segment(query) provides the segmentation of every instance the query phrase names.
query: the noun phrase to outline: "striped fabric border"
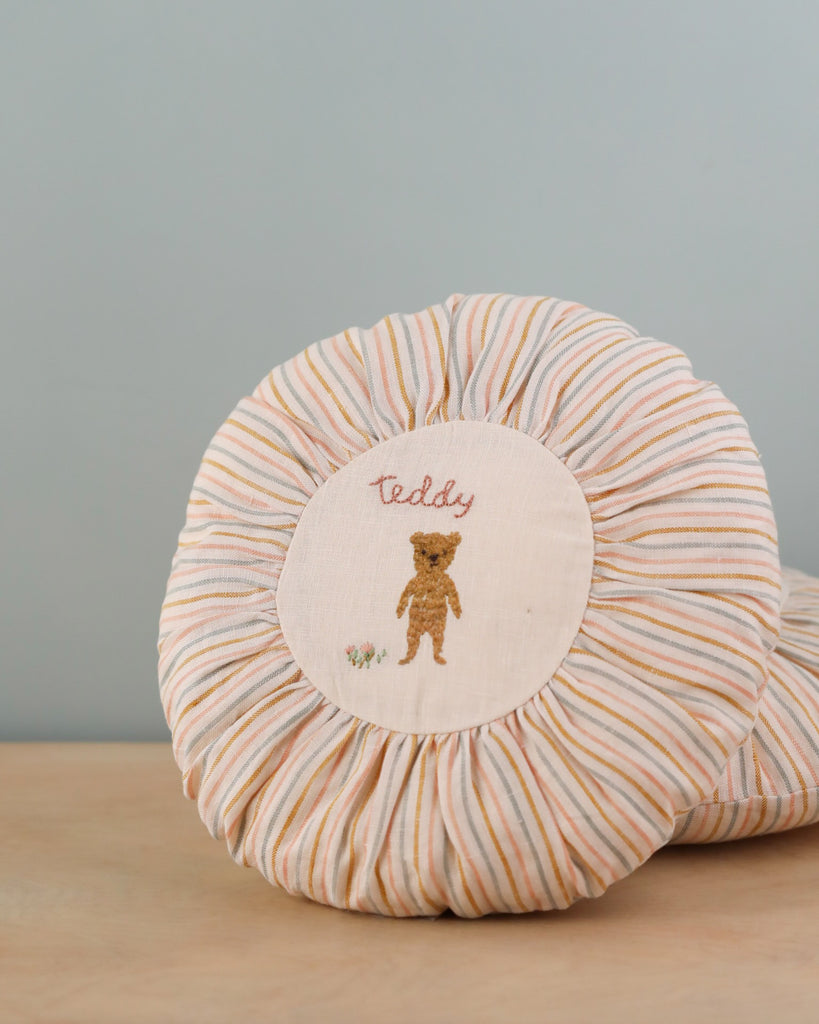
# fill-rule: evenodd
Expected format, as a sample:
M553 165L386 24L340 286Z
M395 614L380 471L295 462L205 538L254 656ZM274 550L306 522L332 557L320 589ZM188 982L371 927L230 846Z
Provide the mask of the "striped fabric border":
M761 699L759 717L752 733L729 762L711 799L678 818L672 843L703 843L732 840L785 830L819 821L819 579L785 566L783 573L787 596L783 604L780 640L769 660L770 677Z
M186 795L196 800L202 820L238 863L255 866L273 884L332 906L392 916L436 915L449 908L460 916L561 908L582 897L598 896L670 839L678 814L709 798L728 760L752 730L779 621L780 575L775 525L763 469L743 418L714 383L697 380L683 352L639 333L616 317L556 298L503 294L451 295L446 302L322 339L270 372L213 436L194 482L160 614L159 689ZM452 734L402 734L359 720L329 703L302 673L284 642L277 617L276 584L302 510L328 477L360 453L402 432L458 418L493 421L530 434L564 461L587 497L595 531L594 570L584 622L560 667L534 698L504 718Z

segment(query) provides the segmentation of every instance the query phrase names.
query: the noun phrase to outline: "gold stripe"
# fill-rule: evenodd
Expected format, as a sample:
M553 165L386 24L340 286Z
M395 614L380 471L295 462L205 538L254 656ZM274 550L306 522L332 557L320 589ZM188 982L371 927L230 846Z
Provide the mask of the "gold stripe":
M409 415L408 431L412 431L415 427L415 412L410 402L406 391L397 343L390 316L386 316L385 320L389 333L394 362L397 373L400 392Z
M285 458L293 462L303 470L304 466L300 461L286 450L265 436L240 421L230 417L225 422L243 431L255 439L272 449Z
M424 886L420 869L419 846L419 836L422 801L425 778L425 762L429 747L425 746L421 753L420 762L420 777L418 785L418 793L416 805L414 827L414 850L413 857L416 876L423 899L437 911L446 909L445 905L441 905L431 898ZM413 734L413 749L410 761L414 757L417 737Z
M227 752L244 732L248 728L263 714L281 700L293 695L292 692L285 689L288 685L297 680L301 674L301 668L280 685L267 702L255 710L252 714L227 741L208 770L208 772L203 781L203 785L206 783Z
M567 441L604 406L607 401L627 384L637 377L658 365L666 361L685 358L681 352L664 356L644 365L640 366L621 380L603 396L575 426L572 430L561 439L559 443L563 444Z
M616 765L596 753L567 732L554 716L548 705L539 693L538 699L557 730L565 739L570 747L576 747L584 753L596 760L606 768L620 775L628 784L639 792L646 802L650 804L669 826L673 821L673 817L667 813L664 809L637 780Z
M215 529L207 536L212 537L232 537L239 541L247 541L253 544L273 544L278 548L282 548L283 551L287 551L289 546L281 541L276 541L275 537L252 537L248 534L233 534L225 529ZM203 543L200 541L192 541L186 547Z
M522 713L532 727L550 744L554 753L561 762L563 766L571 775L576 783L582 790L597 812L606 822L624 843L629 847L636 857L642 859L643 855L640 850L616 824L607 814L580 776L570 763L563 755L560 749L551 736L537 725L525 709Z
M502 292L494 295L487 307L483 320L481 329L480 352L484 351L486 340L486 334L490 315L493 308L502 296Z
M240 663L236 669L225 676L190 702L179 714L176 719L174 729L178 728L179 724L186 714L210 696L218 689L260 657L267 654L268 650L262 650L251 656L241 659Z
M605 467L606 474L626 464L636 456L641 454L653 445L679 431L690 427L698 423L711 419L726 416L737 416L736 410L728 409L713 412L688 420L656 435L632 451L623 459L616 463Z
M471 784L476 797L488 831L497 852L501 860L505 870L507 878L512 889L515 899L522 911L526 911L528 909L520 897L511 868L492 826L484 804L474 779Z
M647 730L633 721L627 716L604 704L600 701L579 691L564 679L560 679L560 682L579 698L586 701L606 714L616 719L626 726L632 729L663 754L689 781L699 794L700 800L704 800L706 795L694 778L677 758L658 740ZM726 759L729 752L725 751Z
M343 332L350 348L354 355L358 360L362 367L364 367L364 361L362 355L353 342L349 333L349 329Z
M446 837L444 842L449 841L455 856L460 878L461 884L465 893L477 916L482 916L482 911L474 898L467 882L457 847L449 840ZM439 759L439 749L437 744L434 749L436 764L436 778L440 778ZM484 889L479 875L476 870L477 878L488 904L491 903Z
M280 830L271 854L271 867L275 872L275 862L278 849L314 782L330 761L335 758L355 733L357 726L354 724L348 733L338 743L314 771L288 815ZM277 773L274 773L265 785L262 791L277 777ZM253 823L252 822L245 835L250 836ZM261 799L257 805L257 812L261 803Z
M571 330L560 336L555 341L556 345L577 333L586 329L594 324L605 323L618 323L622 324L622 321L615 317L601 317L585 321ZM556 331L567 315L572 312L577 311L574 309L570 309L565 312L563 316L554 326L553 331Z
M371 441L367 434L358 427L354 423L335 393L328 385L310 358L309 350L305 350L304 355L307 363L314 375L331 398L346 421L366 442L368 447L372 447Z
M719 810L714 825L707 835L704 840L706 842L711 842L717 833L724 816L726 805L723 803L719 805Z
M803 800L803 816L807 813L808 807L808 800L807 785L805 780L796 763L787 749L783 741L778 734L772 727L764 715L760 713L760 720L770 734L773 741L777 744L788 761L799 783Z
M244 592L215 592L198 595L194 597L168 602L163 602L161 612L168 608L194 603L203 600L215 598L242 598L253 594L267 591L270 588L261 587L250 589Z
M447 409L449 397L449 375L446 363L446 356L440 331L440 326L433 311L434 307L428 307L435 330L436 339L439 347L439 353L441 364L441 368L444 384L443 393L439 406L444 422L448 422L448 416ZM450 328L448 338L448 347L451 347L451 338L452 328L450 322ZM457 305L453 307L451 319L454 319L455 310L457 309Z
M522 775L510 752L497 735L492 733L490 728L489 735L501 748L515 773L528 802L531 811L537 823L543 841L547 849L552 870L557 880L566 905L572 902L567 891L562 875L544 825L537 811L534 801ZM603 881L597 873L587 864L587 868L597 881L601 889L605 888Z
M565 392L579 374L611 348L624 342L630 339L620 336L608 342L601 347L597 349L578 366L575 369L563 383L556 394L553 403L553 408L557 408L559 405Z
M349 858L347 880L345 890L345 907L351 910L351 898L352 880L355 867L355 835L358 823L366 805L372 795L379 779L389 744L385 743L381 749L376 768L367 791L360 803L353 819L350 831L349 846Z
M515 364L526 342L530 328L537 311L544 302L548 301L548 297L544 297L539 299L531 309L528 317L518 345L507 368L498 397L498 403L502 400L508 387Z
M764 825L767 812L768 802L767 795L763 792L761 776L761 771L754 738L752 736L751 741L751 747L754 766L754 773L757 790L762 799L758 818L755 824L746 835L749 836L758 832Z
M752 609L735 600L717 592L707 591L690 591L694 593L701 593L706 594L709 598L713 598L735 607L745 614L750 614L765 630L770 631L774 628L771 623ZM764 581L768 583L774 582L769 579Z
M630 536L617 539L598 536L599 542L613 544L634 542L650 535L675 534L722 533L729 534L756 534L776 546L777 542L772 535L758 529L749 527L731 527L713 526L691 527L680 526L678 527L662 527L645 530Z
M287 504L303 507L306 503L295 499L289 499L248 479L229 469L222 464L212 459L206 457L202 459L202 463L210 465L220 470L229 476L254 489Z
M593 642L599 644L616 657L620 658L642 670L696 689L702 690L729 704L747 718L753 720L755 715L738 703L736 699L722 693L707 685L656 667L631 656L599 639L590 636L585 630L580 630ZM724 746L711 732L703 722L698 720L686 709L675 700L675 704L680 707L696 721L699 727L709 735L727 759L730 755L728 750ZM570 651L584 654L599 658L598 654L586 651L574 646ZM705 799L704 793L700 799Z
M589 600L587 607L631 615L681 635L691 637L703 643L709 643L747 661L763 675L768 671L765 665L739 649L719 640L699 634L691 630L676 626L668 622L624 606L618 605L613 608L609 605Z
M616 572L648 579L710 580L726 579L731 580L747 580L769 584L773 582L770 576L764 576L753 574L729 573L650 573L638 570L629 570L597 559L596 565L601 567L610 569Z
M341 788L329 804L323 816L316 835L311 855L308 872L308 887L311 898L315 900L315 894L313 880L316 859L321 837L328 818L338 799L342 796L345 789ZM370 732L375 728L375 724L368 724L364 734L356 762L348 777L353 776L358 768L366 748L366 739ZM395 912L387 900L386 901L391 913Z
M284 410L288 413L293 420L300 421L300 417L294 412L284 400L275 383L274 376L275 368L268 373L267 381L276 399Z
M272 627L250 635L230 639L219 642L198 650L189 655L177 665L174 671L175 677L185 665L212 651L235 644L243 644L250 640L256 639L269 634L280 632L279 627ZM274 647L269 648L265 648L265 651L278 650Z

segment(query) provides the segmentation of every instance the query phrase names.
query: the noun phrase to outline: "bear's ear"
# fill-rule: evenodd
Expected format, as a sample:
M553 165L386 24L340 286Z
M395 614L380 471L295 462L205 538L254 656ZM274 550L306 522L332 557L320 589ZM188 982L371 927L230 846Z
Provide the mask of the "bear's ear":
M413 545L420 543L423 539L424 535L421 531L416 531L411 535L410 540Z
M458 545L461 541L462 538L460 532L453 532L449 534L449 539L453 545Z

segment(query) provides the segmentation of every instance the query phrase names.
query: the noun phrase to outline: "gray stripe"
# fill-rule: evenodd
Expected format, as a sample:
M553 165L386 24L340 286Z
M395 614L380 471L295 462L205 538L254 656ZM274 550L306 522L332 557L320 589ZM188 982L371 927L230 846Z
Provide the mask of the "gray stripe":
M404 314L398 314L397 317L401 325L404 335L405 348L406 356L409 362L413 381L414 391L414 395L407 394L407 397L416 419L415 426L418 427L418 418L421 390L418 370L417 368L414 349L415 348L410 329Z
M257 516L267 518L275 516L286 518L298 517L301 513L297 510L290 511L286 510L277 511L271 508L263 509L254 509L245 505L232 502L221 495L217 495L200 485L195 484L192 491L192 495L201 495L220 507L226 508L236 512L243 516Z
M374 336L374 326L366 331L359 331L359 335L361 351L367 383L367 389L372 409L379 421L375 425L377 439L381 439L405 433L400 424L379 407L372 360L369 346L376 347L376 342ZM384 429L384 424L388 424L390 429Z
M401 790L395 810L396 821L402 817L402 835L408 838L413 832L414 824L410 818L410 787L406 782ZM410 896L421 916L427 915L429 911L420 893L416 896L409 874L409 858L401 856L400 863L404 886L404 893ZM417 759L424 743L419 743L415 753ZM409 764L409 776L414 773L413 765ZM419 863L419 882L421 872ZM418 780L420 786L420 776Z
M613 548L620 544L627 545L633 545L639 551L657 551L707 548L709 550L738 549L756 551L767 555L771 555L771 547L769 543L757 542L741 542L733 543L729 541L687 542L676 542L665 544L646 544L641 541L615 541L606 545L606 550ZM706 536L714 536L710 534Z
M185 749L186 754L191 752L213 729L221 728L222 732L230 726L235 724L241 719L233 716L233 712L247 704L248 697L255 694L268 683L296 663L291 660L287 660L274 671L255 681L249 688L245 689L228 705L221 707L218 717L211 717L191 739ZM258 703L271 697L283 687L278 687L262 695L255 701ZM323 696L318 694L317 700Z
M343 378L337 370L332 360L328 359L324 352L324 341L317 343L318 351L322 354L323 366L329 376L334 377L339 387L336 391L340 390L346 397L345 406L348 412L351 406L360 418L362 426L368 429L371 437L375 440L378 436L376 428L359 403L357 399L352 393Z
M381 803L380 813L375 833L375 840L369 851L362 869L366 877L375 878L375 866L382 849L386 834L384 825L390 805L388 800L384 799ZM400 746L392 758L386 788L387 793L391 793L397 765L401 759L400 757L411 738L408 734L394 734L400 736ZM389 902L385 911L390 912Z
M613 683L615 687L625 689L647 703L655 707L665 720L669 718L668 708L650 692L646 692L645 687L634 686L618 677L607 672L596 665L590 667L593 672ZM711 762L718 771L721 769L721 761L703 745L701 736L691 730L687 722L673 718L675 726L681 729L702 754ZM705 710L713 710L714 702L713 698L701 698L694 694L685 694L691 702L701 703ZM659 689L658 684L650 683L651 688Z
M366 729L357 729L355 733L351 751L349 755L346 773L336 784L336 792L341 793L347 783L351 779L356 768L358 753L364 742L366 735ZM327 850L328 856L334 867L329 887L333 897L337 899L337 876L342 852L338 847L339 839L335 838L333 847L327 840ZM309 831L305 830L304 839L300 845L297 857L297 862L300 866L302 862L302 848L308 837ZM343 839L347 833L343 824L337 835ZM321 822L321 817L316 820L317 827ZM327 832L323 832L323 836L327 837ZM312 877L308 880L312 883Z
M556 900L550 884L545 875L539 851L532 839L525 817L509 783L509 779L505 775L497 761L487 740L483 743L486 753L496 772L496 778L505 791L508 800L514 810L517 819L515 824L523 832L529 845L530 850L533 856L542 887L545 891L551 904L556 906L560 901ZM586 880L586 876L581 866L577 865Z
M555 772L554 767L543 749L539 746L535 746L533 750L548 772L548 780L552 785L555 781L577 810L579 814L574 819L583 821L595 834L598 838L620 862L626 871L630 871L635 865L626 858L620 849L611 842L607 834L601 831L594 817L575 795L568 783L562 776L560 772ZM612 783L607 783L613 788L618 788ZM645 816L641 810L641 816Z
M716 426L709 426L696 433L687 432L685 437L677 440L663 448L653 449L651 456L641 452L643 457L637 465L643 470L654 462L682 449L687 449L702 439L711 437L724 432L735 430L735 424L723 424ZM649 481L654 482L689 470L694 466L698 467L709 463L713 455L721 454L718 450L712 453L698 454L695 461L691 460L674 464L669 468L641 477L639 483L645 487ZM602 466L598 475L604 476L608 489L633 475L634 465L630 469L626 466L618 475L612 475ZM725 486L729 487L732 481L724 481ZM732 465L737 465L734 459Z
M503 901L503 894L491 859L488 855L470 812L470 802L466 787L466 780L469 762L468 752L462 753L465 743L459 734L456 749L456 767L459 760L465 762L455 774L460 778L462 803L460 809L464 814L478 850L492 879L499 901ZM508 904L504 904L509 911L514 910ZM498 905L493 900L492 905L496 910Z
M260 762L266 759L271 748L277 743L279 739L290 731L295 723L309 715L325 699L318 693L315 698L306 704L302 704L287 720L266 736L264 740L254 745L243 763L239 766L231 769L231 776L234 784L225 788L220 800L214 811L214 816L220 823L224 822L224 809L225 805L238 789L241 789L240 781L242 777L255 762ZM255 713L256 708L248 709L248 714Z
M464 297L455 310L454 315L445 307L445 312L448 317L448 327L446 341L446 378L449 384L450 402L452 394L457 397L456 409L462 412L464 382L462 378L457 344L459 327L466 306L474 301L474 296L470 295Z
M676 375L679 371L678 367L670 366L664 366L652 375L647 377L640 376L632 382L632 386L626 391L621 393L619 398L612 404L602 416L598 414L594 417L588 432L572 443L572 452L584 447L597 438L603 441L612 435L613 431L608 431L604 437L600 439L600 433L621 408L625 404L641 391L648 391L665 377ZM599 442L594 450L600 447ZM630 420L631 425L636 421Z
M714 664L719 665L746 679L754 691L758 690L760 676L759 672L751 672L740 666L736 659L728 659L718 655L709 653L704 649L700 649L669 638L664 638L660 641L664 647L671 647L686 653L703 657ZM632 624L615 619L619 627L631 633L653 640L659 639L656 634ZM583 636L589 636L585 632Z
M557 351L544 365L533 387L535 397L532 403L532 412L526 426L525 431L531 433L533 428L532 420L536 410L543 410L545 399L540 400L540 393L546 382L550 380L551 372L555 365L565 361L570 353L581 344L598 335L612 329L614 324L603 325L595 324L590 326L588 330L576 335L570 345L565 348L559 347L559 339L555 338L548 351L552 351L557 346ZM576 322L588 319L588 309L580 312L577 316L563 325L563 333L568 333ZM530 376L534 376L534 367Z
M480 352L471 376L465 387L462 408L466 408L468 400L472 419L478 419L479 415L477 410L476 395L480 376L493 349L502 322L510 305L514 300L514 296L507 296L496 309L493 319L491 335L484 349Z
M768 686L763 697L763 703L769 701L777 705L781 714L787 716L802 736L805 742L817 759L819 765L819 747L815 731L811 732L806 728L801 716L801 710L797 710L785 696L778 691L778 687L774 679ZM800 751L804 755L804 751Z
M322 743L315 746L311 754L304 760L277 804L272 810L271 816L267 821L267 829L262 840L261 849L261 861L265 863L267 856L267 848L277 817L283 815L292 794L300 779L316 761L325 755L327 747L331 746L337 736L349 727L351 717L332 705L327 703L326 708L329 713L325 721L320 724L325 726L335 718L339 718L339 723L336 729L327 736ZM248 824L247 816L243 815L240 827L233 850L237 852L244 836L245 829ZM279 830L277 836L283 836L283 832Z
M557 421L562 417L566 408L574 403L576 397L583 394L596 377L600 376L606 368L614 364L620 363L631 353L648 347L643 339L618 339L621 344L615 345L601 353L602 357L595 358L589 367L586 375L578 378L573 388L569 391L565 392L559 404L555 407L554 416Z
M302 395L299 389L294 387L288 375L288 368L292 366L300 356L296 356L279 365L278 369L282 379L287 387L292 405L299 407L303 411L305 420L324 432L324 428L317 417L315 410ZM310 373L309 366L305 364L305 370ZM310 344L308 351L314 346Z
M311 474L321 477L318 468L305 459L304 453L295 448L285 432L268 419L264 418L256 413L244 408L240 404L234 412L241 411L243 416L256 422L266 431L276 436L282 447L288 451L295 461ZM289 415L283 410L278 410L284 418Z
M186 592L204 585L221 585L233 583L248 586L252 585L247 576L234 577L225 575L212 577L200 578L193 582L180 584L166 589L166 597ZM201 562L203 571L209 568L214 562L210 559ZM234 560L223 564L234 566L241 564ZM183 564L181 557L176 564ZM265 587L269 588L266 581Z
M473 418L477 419L480 415L477 406L476 395L479 388L484 382L484 373L489 363L494 361L497 357L494 346L510 305L516 301L521 301L519 296L509 295L504 298L501 303L493 313L493 326L491 336L480 352L473 366L472 373L465 389L463 403L465 407L468 399ZM543 335L546 325L542 324L540 329L539 336ZM497 414L501 410L495 409L490 412Z
M239 465L270 483L274 483L282 490L294 492L302 498L310 496L304 489L288 480L284 476L264 471L262 468L239 457L234 453L212 443L208 449L208 453L217 452L227 457L231 462Z
M173 658L169 662L163 673L163 679L167 679L173 672L179 660L192 648L224 633L236 633L236 622L215 629L203 634L198 634L177 648ZM251 619L247 621L248 628L253 628L252 624L257 621L271 624L267 619Z
M562 705L570 709L583 718L610 733L619 741L649 760L668 780L679 793L683 799L687 799L688 795L682 782L660 761L656 758L652 751L624 734L614 725L601 724L600 719L574 704L567 698L563 697L560 701Z
M514 396L523 384L528 396L528 381L534 369L549 349L548 345L544 348L542 344L543 336L552 330L552 326L549 321L555 309L561 301L556 299L546 312L543 318L535 340L535 344L531 347L528 357L519 366L517 374L508 386L507 395Z

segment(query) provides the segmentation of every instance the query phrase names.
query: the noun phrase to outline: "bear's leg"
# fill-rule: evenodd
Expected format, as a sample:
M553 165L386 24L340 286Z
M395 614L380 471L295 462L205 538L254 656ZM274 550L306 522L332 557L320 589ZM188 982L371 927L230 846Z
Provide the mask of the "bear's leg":
M408 663L414 658L418 650L420 641L420 637L423 631L422 626L416 615L413 615L413 609L411 606L410 610L409 621L407 633L407 643L408 647L406 656L398 662L399 665Z
M442 655L445 622L441 622L434 625L430 630L433 643L433 655L435 662L442 664L446 664L446 660Z

